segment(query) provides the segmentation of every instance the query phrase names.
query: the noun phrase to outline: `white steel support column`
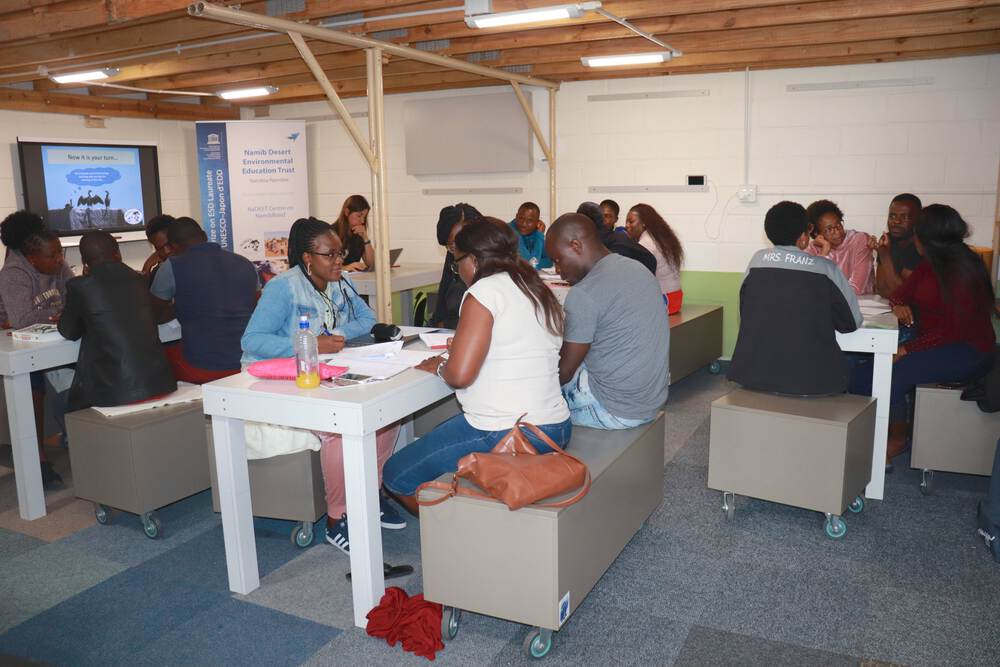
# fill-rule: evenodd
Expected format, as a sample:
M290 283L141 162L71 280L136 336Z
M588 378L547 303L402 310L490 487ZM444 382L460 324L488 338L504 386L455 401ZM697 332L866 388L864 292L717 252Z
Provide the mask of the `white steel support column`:
M385 154L384 93L382 63L382 49L369 47L366 51L367 79L367 93L369 105L369 133L372 152L375 158L375 166L372 171L373 222L375 254L376 298L376 316L379 322L393 322L389 256L389 238L386 178L387 174Z

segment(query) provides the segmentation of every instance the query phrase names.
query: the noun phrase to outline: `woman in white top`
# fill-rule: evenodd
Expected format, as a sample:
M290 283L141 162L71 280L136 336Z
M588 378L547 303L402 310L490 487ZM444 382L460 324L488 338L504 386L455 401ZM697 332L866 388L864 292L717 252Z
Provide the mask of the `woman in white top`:
M626 231L629 237L650 251L657 260L656 278L660 285L668 307L668 315L680 312L683 298L680 276L680 269L683 262L683 249L677 236L668 224L657 212L654 208L646 204L637 204L630 209L626 221Z
M414 495L419 485L456 469L459 459L471 452L489 452L512 427L522 414L560 446L567 447L572 428L568 409L558 382L558 366L563 330L563 310L534 269L519 257L517 235L506 223L487 216L466 225L455 239L454 267L468 287L462 302L457 329L450 346L448 361L438 356L425 361L417 368L436 373L455 390L463 412L438 425L433 431L392 455L383 470L384 485L411 513L418 513ZM541 454L550 450L527 430L526 434Z

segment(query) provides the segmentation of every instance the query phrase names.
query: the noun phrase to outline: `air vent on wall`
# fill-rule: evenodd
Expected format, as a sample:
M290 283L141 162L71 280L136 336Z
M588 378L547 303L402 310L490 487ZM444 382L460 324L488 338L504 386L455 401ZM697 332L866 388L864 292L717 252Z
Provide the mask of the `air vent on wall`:
M470 195L505 194L520 194L524 191L522 187L482 187L480 188L430 188L421 190L423 195L447 195L451 196Z
M533 65L529 64L522 64L520 65L514 65L502 66L498 69L511 73L529 73L533 70Z
M466 55L466 60L475 63L485 61L490 61L498 59L500 56L500 50L491 50L489 51L475 52Z
M282 16L287 14L303 12L305 9L305 0L267 0L265 9L267 16Z
M374 32L368 35L372 38L387 41L393 39L407 36L408 30L404 28L400 28L398 29L386 30Z
M432 52L448 48L450 45L450 39L442 39L440 40L433 40L413 43L412 47L420 50Z
M686 90L647 92L590 95L586 98L588 102L599 102L673 98L710 96L710 89L691 89Z

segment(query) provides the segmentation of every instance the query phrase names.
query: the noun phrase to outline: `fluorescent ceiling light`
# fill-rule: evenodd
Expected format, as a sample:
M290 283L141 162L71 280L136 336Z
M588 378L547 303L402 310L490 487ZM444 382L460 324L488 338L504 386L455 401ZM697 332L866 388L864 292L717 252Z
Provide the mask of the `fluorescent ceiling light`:
M60 74L54 74L49 77L57 83L62 84L76 83L106 79L113 76L117 75L119 71L117 68L104 68L106 69Z
M472 28L492 28L527 23L533 23L580 17L587 11L591 11L601 6L601 2L583 2L574 4L556 5L532 9L512 11L499 13L484 13L465 16L465 23Z
M258 87L242 89L223 91L219 92L218 96L224 99L229 100L266 96L277 92L278 88L273 86Z
M590 67L608 67L628 65L649 64L663 63L671 59L673 53L669 52L658 52L652 53L627 54L608 56L582 57L581 60L584 65Z

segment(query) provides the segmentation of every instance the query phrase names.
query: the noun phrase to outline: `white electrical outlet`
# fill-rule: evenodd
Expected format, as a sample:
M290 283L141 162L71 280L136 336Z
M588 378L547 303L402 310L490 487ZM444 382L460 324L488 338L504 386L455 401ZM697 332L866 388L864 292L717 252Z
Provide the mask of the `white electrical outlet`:
M755 203L757 200L757 185L743 185L738 188L737 195L739 201L746 203Z

